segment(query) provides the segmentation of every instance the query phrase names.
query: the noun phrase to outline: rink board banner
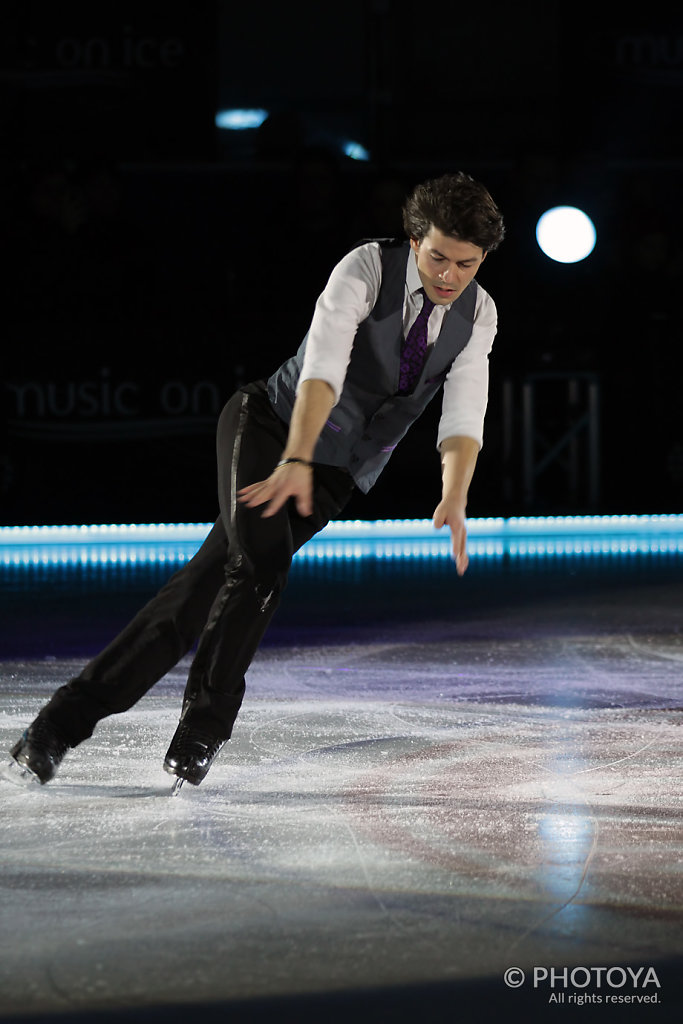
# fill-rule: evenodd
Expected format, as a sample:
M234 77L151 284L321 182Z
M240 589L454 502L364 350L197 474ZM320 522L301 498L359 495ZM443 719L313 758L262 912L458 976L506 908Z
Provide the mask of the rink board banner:
M133 508L137 518L157 518L162 507L173 513L185 503L178 495L186 495L189 518L211 516L215 502L215 431L217 419L231 388L206 377L155 378L102 366L80 376L46 378L17 375L2 387L2 444L0 448L0 493L2 497L1 522L95 522L107 519L128 519Z

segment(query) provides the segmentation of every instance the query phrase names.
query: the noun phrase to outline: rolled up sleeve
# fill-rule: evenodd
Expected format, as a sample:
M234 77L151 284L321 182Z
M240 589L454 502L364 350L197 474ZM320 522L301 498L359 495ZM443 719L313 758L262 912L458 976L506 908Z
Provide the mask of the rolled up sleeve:
M466 436L475 439L481 448L483 444L484 422L488 399L489 373L489 358L497 328L497 311L493 299L480 287L472 334L467 345L454 361L444 383L442 415L439 425L437 443L438 449L446 438L456 436Z
M334 268L323 292L318 299L307 338L305 352L298 387L306 380L319 379L326 381L333 389L336 405L341 395L358 326L370 313L378 297L382 273L380 249L378 243L366 243L347 254Z

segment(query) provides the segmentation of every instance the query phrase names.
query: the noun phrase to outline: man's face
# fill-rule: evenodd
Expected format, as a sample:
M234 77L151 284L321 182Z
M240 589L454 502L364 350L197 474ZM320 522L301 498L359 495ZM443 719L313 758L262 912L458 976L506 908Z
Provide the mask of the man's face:
M409 242L416 255L418 273L427 297L436 304L445 305L455 301L475 276L486 254L480 247L445 234L433 226L420 242L414 239Z

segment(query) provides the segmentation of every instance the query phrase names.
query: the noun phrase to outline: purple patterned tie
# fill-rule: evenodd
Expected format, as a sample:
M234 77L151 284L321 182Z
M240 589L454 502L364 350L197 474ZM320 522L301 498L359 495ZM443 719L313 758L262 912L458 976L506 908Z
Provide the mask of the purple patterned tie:
M427 298L424 289L420 289L423 299L423 305L403 344L401 358L398 393L403 395L412 393L422 371L427 353L428 319L435 304Z

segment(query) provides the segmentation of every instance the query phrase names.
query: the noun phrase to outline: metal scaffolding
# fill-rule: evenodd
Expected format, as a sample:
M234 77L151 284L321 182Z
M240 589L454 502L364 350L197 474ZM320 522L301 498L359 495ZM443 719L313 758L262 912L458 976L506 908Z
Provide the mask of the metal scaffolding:
M600 383L596 373L582 371L528 373L516 379L508 378L503 381L503 457L505 468L505 497L512 501L518 493L515 482L519 472L514 469L519 463L515 456L515 433L521 424L521 491L523 506L528 509L545 497L539 484L540 477L552 466L559 468L564 484L564 493L556 493L555 498L566 502L572 508L584 507L590 510L597 510L600 498Z

